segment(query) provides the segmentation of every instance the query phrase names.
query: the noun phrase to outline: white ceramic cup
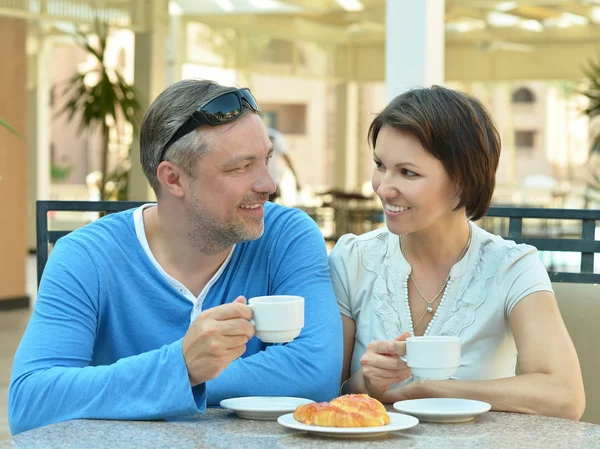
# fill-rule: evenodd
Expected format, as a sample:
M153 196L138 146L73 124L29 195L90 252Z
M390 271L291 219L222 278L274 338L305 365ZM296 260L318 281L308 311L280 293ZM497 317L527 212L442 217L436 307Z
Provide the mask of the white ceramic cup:
M304 325L304 298L299 296L275 295L267 296L249 298L248 305L252 310L253 314L251 321L255 327L255 336L265 343L283 343L292 341L299 335Z
M455 374L460 364L461 350L460 337L444 336L417 336L415 337L409 337L406 341L406 350L407 352L406 361L414 376L419 378L426 379L439 380L448 379Z

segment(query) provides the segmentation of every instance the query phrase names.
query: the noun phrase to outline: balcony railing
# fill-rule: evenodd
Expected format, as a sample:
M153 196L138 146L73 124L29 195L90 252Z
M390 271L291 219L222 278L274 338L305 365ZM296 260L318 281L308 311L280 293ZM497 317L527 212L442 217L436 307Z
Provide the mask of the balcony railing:
M144 31L147 27L145 0L108 1L104 0L0 0L0 16L18 17L30 20L50 19L74 23L92 23L97 19L115 27L121 27L131 29L135 31Z

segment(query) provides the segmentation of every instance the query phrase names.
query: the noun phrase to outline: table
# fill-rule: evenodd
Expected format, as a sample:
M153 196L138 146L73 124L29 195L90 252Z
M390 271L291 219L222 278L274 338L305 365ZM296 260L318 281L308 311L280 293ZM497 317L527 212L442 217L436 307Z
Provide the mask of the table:
M0 442L0 449L73 448L128 448L219 449L232 448L249 449L276 448L305 449L317 447L321 449L354 448L467 449L473 448L522 449L532 448L549 449L600 449L600 425L572 421L563 419L508 413L490 412L479 416L470 422L458 424L435 424L421 423L414 428L371 439L346 439L326 438L285 428L274 421L256 421L237 418L231 411L219 409L209 409L206 414L169 421L127 421L77 420L57 424L18 434L11 441Z

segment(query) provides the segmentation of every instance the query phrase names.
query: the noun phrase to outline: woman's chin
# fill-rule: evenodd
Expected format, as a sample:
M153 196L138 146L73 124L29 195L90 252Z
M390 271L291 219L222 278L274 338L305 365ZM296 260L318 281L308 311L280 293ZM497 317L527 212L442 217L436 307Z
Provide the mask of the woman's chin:
M392 233L400 236L407 233L407 230L405 226L401 226L397 223L394 222L394 220L386 219L386 226L388 230Z

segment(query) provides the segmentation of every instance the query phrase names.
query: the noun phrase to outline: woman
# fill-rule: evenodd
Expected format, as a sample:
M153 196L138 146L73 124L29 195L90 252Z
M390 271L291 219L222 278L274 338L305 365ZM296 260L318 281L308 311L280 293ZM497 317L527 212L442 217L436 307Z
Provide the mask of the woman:
M375 164L372 185L384 206L387 227L360 236L346 235L340 239L330 256L332 277L344 324L344 350L343 393L367 393L387 403L408 399L435 397L456 397L489 402L494 410L530 413L579 419L585 407L585 397L578 358L559 311L547 273L534 247L516 244L484 231L473 223L486 213L492 197L500 152L500 139L492 119L479 101L462 93L438 86L409 91L395 98L374 120L368 132ZM411 335L457 335L461 340L461 364L452 380L415 380L406 364L398 357L406 352L404 340ZM514 376L517 353L522 374Z

